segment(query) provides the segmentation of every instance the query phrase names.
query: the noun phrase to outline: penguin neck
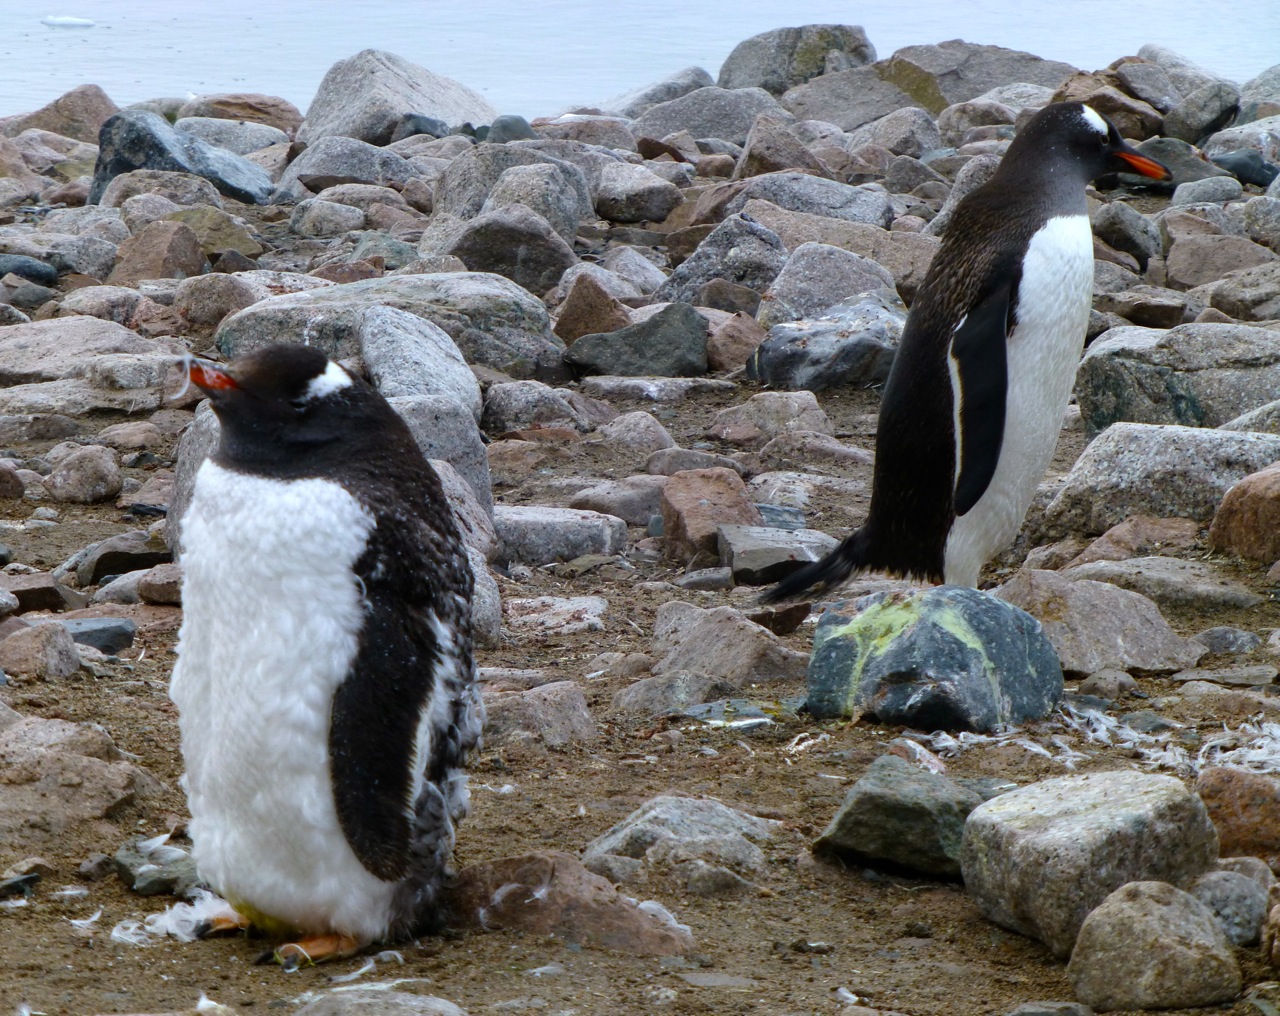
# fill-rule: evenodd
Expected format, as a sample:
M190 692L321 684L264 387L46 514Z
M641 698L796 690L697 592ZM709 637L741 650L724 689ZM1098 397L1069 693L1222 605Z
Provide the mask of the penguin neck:
M1031 159L1006 157L990 181L990 186L998 188L1007 199L1017 203L1025 201L1041 211L1046 219L1058 216L1087 214L1086 188L1089 181L1078 160L1067 153L1048 147L1031 154Z

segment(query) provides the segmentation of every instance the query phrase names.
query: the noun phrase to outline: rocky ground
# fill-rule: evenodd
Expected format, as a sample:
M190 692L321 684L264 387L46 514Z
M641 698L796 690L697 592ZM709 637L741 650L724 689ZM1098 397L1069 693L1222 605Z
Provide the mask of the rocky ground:
M137 1013L270 1010L311 1013L595 1012L945 1014L1176 1010L1274 1014L1280 1002L1266 911L1280 857L1280 611L1273 600L1280 573L1280 68L1238 87L1153 46L1095 73L966 42L909 48L881 61L860 28L809 26L746 40L714 80L696 67L601 105L530 123L492 111L475 92L388 53L365 52L334 66L305 117L279 98L249 93L154 101L122 111L92 85L0 125L0 625L0 1005L16 1012ZM460 831L448 934L294 974L253 964L263 942L165 937L193 885L174 712L166 690L181 615L179 521L217 423L182 380L182 354L227 358L278 341L308 341L363 373L393 402L443 476L478 574L475 620L490 725L472 770L473 812ZM760 587L827 549L866 514L879 394L904 320L955 201L988 176L1020 122L1048 100L1085 98L1175 175L1164 190L1122 176L1089 190L1097 259L1090 339L1053 463L1016 545L988 568L974 608L917 597L911 585L866 576L841 594L883 596L828 615L811 665L819 606L759 607ZM924 657L931 680L962 681L963 659L1006 679L946 731L906 714L885 722L828 648L833 627L894 614L906 603L923 630L992 611L1027 638L1016 662L1002 631ZM890 643L862 631L867 676Z

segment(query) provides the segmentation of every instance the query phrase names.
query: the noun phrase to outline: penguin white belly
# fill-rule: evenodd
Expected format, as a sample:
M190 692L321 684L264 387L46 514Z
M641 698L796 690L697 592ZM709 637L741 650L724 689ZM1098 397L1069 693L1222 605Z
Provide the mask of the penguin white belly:
M997 466L988 487L971 510L954 521L944 549L945 582L975 587L983 565L1014 540L1054 451L1081 355L1090 312L1093 275L1092 235L1087 215L1054 216L1034 235L1025 254L1016 307L1017 325L1007 341L1007 384L1005 425Z
M183 521L184 617L170 695L178 707L195 859L202 878L253 919L266 918L303 933L345 933L366 941L384 936L395 884L375 878L358 860L339 827L331 784L328 751L331 701L356 655L363 614L362 594L353 570L375 520L342 486L317 478L287 482L240 474L207 461L198 472L192 504Z

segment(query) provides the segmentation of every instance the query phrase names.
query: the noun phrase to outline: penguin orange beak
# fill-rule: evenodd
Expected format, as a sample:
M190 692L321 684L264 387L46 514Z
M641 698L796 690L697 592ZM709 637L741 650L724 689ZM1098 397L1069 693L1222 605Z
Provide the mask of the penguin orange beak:
M234 390L240 387L232 376L223 370L208 362L194 361L189 368L189 376L191 381L203 390L212 393L218 391Z
M1171 172L1164 165L1133 150L1121 150L1113 153L1116 157L1126 163L1131 170L1143 176L1159 180L1169 180L1172 176Z

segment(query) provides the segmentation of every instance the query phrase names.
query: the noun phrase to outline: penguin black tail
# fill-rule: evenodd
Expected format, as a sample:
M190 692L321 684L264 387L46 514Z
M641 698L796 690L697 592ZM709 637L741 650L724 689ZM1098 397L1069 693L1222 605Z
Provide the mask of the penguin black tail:
M790 574L775 586L760 596L760 603L770 604L795 598L811 588L819 592L824 592L838 586L852 574L869 566L870 541L864 527L856 530L844 539L839 546L819 561L807 565Z

